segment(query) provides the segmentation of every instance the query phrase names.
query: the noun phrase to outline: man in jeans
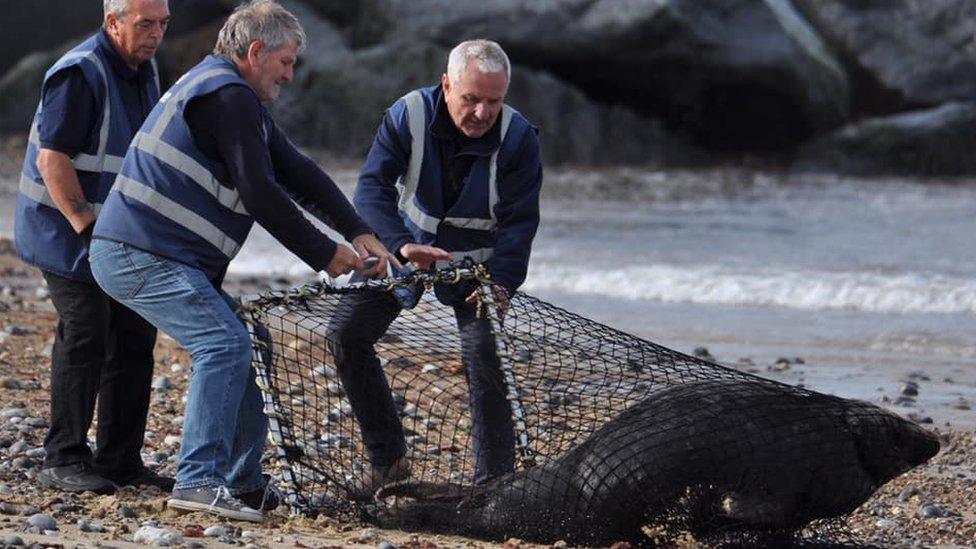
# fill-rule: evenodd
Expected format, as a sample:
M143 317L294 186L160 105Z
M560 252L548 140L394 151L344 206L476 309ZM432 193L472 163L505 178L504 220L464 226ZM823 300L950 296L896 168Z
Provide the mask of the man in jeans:
M103 29L62 56L45 75L41 101L34 117L22 173L15 223L16 246L21 259L41 269L59 317L51 363L51 426L45 441L46 458L39 479L41 484L67 492L113 493L118 485L152 485L170 491L174 481L145 469L141 457L150 393L156 331L150 324L105 294L93 281L88 262L88 245L96 216L108 193L131 139L161 94L153 57L170 21L167 0L106 0ZM98 430L94 455L87 444L87 434L98 398Z
M227 518L258 522L263 519L262 511L278 505L275 497L266 498L267 478L262 474L260 460L267 434L267 420L251 363L252 347L248 332L235 313L238 304L219 288L225 271L256 221L316 271L324 270L334 277L364 267L363 260L371 255L380 259L368 275L386 272L389 255L332 180L314 162L295 149L261 102L276 99L281 85L292 80L294 64L305 43L305 33L293 15L272 0L253 0L237 8L220 31L214 52L182 77L157 104L135 137L95 227L90 259L94 276L103 289L178 341L192 355L193 369L188 391L176 482L169 506L177 509L209 512ZM291 197L353 243L355 250L336 243L307 220Z

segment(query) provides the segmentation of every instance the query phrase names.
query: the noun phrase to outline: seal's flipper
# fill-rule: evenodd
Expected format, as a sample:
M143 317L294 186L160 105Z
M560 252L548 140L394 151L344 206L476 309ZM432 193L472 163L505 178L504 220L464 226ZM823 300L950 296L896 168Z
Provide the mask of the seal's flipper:
M376 498L397 497L406 497L426 501L435 501L447 503L460 503L470 490L458 484L446 483L435 483L419 481L415 482L399 482L386 485L377 490Z

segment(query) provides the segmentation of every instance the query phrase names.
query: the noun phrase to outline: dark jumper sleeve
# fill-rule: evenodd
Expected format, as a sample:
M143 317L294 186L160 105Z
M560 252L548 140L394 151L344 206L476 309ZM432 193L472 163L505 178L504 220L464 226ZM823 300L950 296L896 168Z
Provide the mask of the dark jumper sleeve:
M372 229L358 215L352 205L332 179L312 160L300 152L275 123L270 138L270 152L277 179L296 202L342 235L349 241L362 234L371 233Z
M270 149L264 138L265 112L253 90L244 86L232 85L197 99L187 107L186 118L197 146L207 155L224 163L229 175L228 185L236 189L247 212L275 238L316 271L325 269L335 253L337 244L308 220L276 178Z

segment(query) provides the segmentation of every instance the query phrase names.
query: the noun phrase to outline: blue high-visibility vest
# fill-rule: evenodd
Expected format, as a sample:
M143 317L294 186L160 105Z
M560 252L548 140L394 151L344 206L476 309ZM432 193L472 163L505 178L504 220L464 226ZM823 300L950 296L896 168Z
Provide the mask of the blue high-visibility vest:
M84 195L97 216L121 166L123 157L137 128L131 127L120 90L118 78L96 34L62 56L45 74L44 85L57 73L72 67L79 67L99 107L101 116L91 130L87 148L72 159ZM36 165L40 149L37 126L42 114L43 100L37 107L31 127L21 177L15 217L15 243L19 256L26 262L47 271L72 279L93 282L88 262L87 249L66 218L57 208L46 188L43 178ZM158 76L142 90L152 104L160 97Z
M450 252L454 260L469 257L477 262L486 262L492 257L497 221L494 210L499 200L497 181L498 166L505 156L513 153L524 132L532 130L528 121L508 105L504 105L501 113L500 146L491 156L477 159L473 164L460 196L448 211L441 211L439 186L442 179L440 172L441 164L434 156L436 149L430 142L432 136L427 129L436 107L436 87L409 92L393 109L405 109L411 137L411 150L407 170L397 183L399 194L398 209L404 222L418 243L438 246ZM435 184L420 185L421 181L435 182Z
M253 224L253 219L244 208L236 189L221 183L230 180L224 163L209 158L196 146L184 115L185 108L194 98L212 93L227 85L248 85L228 59L211 55L189 71L162 96L137 133L123 161L122 166L95 226L95 237L126 243L149 252L181 262L202 270L211 278L218 276L241 248ZM272 124L269 114L262 106L266 141Z
M388 113L396 123L398 131L407 130L410 136L410 149L406 170L396 183L398 215L416 243L440 247L449 252L454 260L468 258L480 263L490 262L493 256L498 224L495 210L499 202L498 181L502 167L511 165L527 132L535 131L527 119L509 105L504 105L499 116L500 144L492 154L475 159L456 202L445 212L441 192L442 177L439 153L429 126L435 114L440 85L411 91L392 105ZM453 304L462 300L468 288L456 288L438 284L434 289L442 302ZM384 238L388 220L372 218L360 208L365 220ZM372 189L364 189L361 184L357 190L356 201L369 200ZM445 262L439 262L439 267L443 267Z

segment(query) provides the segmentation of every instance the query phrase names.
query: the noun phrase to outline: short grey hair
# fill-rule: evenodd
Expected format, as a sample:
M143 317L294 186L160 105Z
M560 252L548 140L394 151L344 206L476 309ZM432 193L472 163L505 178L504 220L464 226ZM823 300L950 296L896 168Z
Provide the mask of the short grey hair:
M510 63L507 55L498 43L490 40L477 39L462 42L452 49L449 55L447 67L447 73L451 82L458 82L470 61L476 61L479 70L486 73L505 72L507 79L511 79L511 72Z
M275 51L286 45L291 40L297 41L299 52L304 50L307 40L305 32L295 16L273 0L251 0L237 7L220 30L214 50L214 54L237 59L246 59L248 49L253 42L260 41L264 43L269 51Z
M103 27L104 25L104 16L112 14L119 18L126 14L129 7L129 0L103 0Z

